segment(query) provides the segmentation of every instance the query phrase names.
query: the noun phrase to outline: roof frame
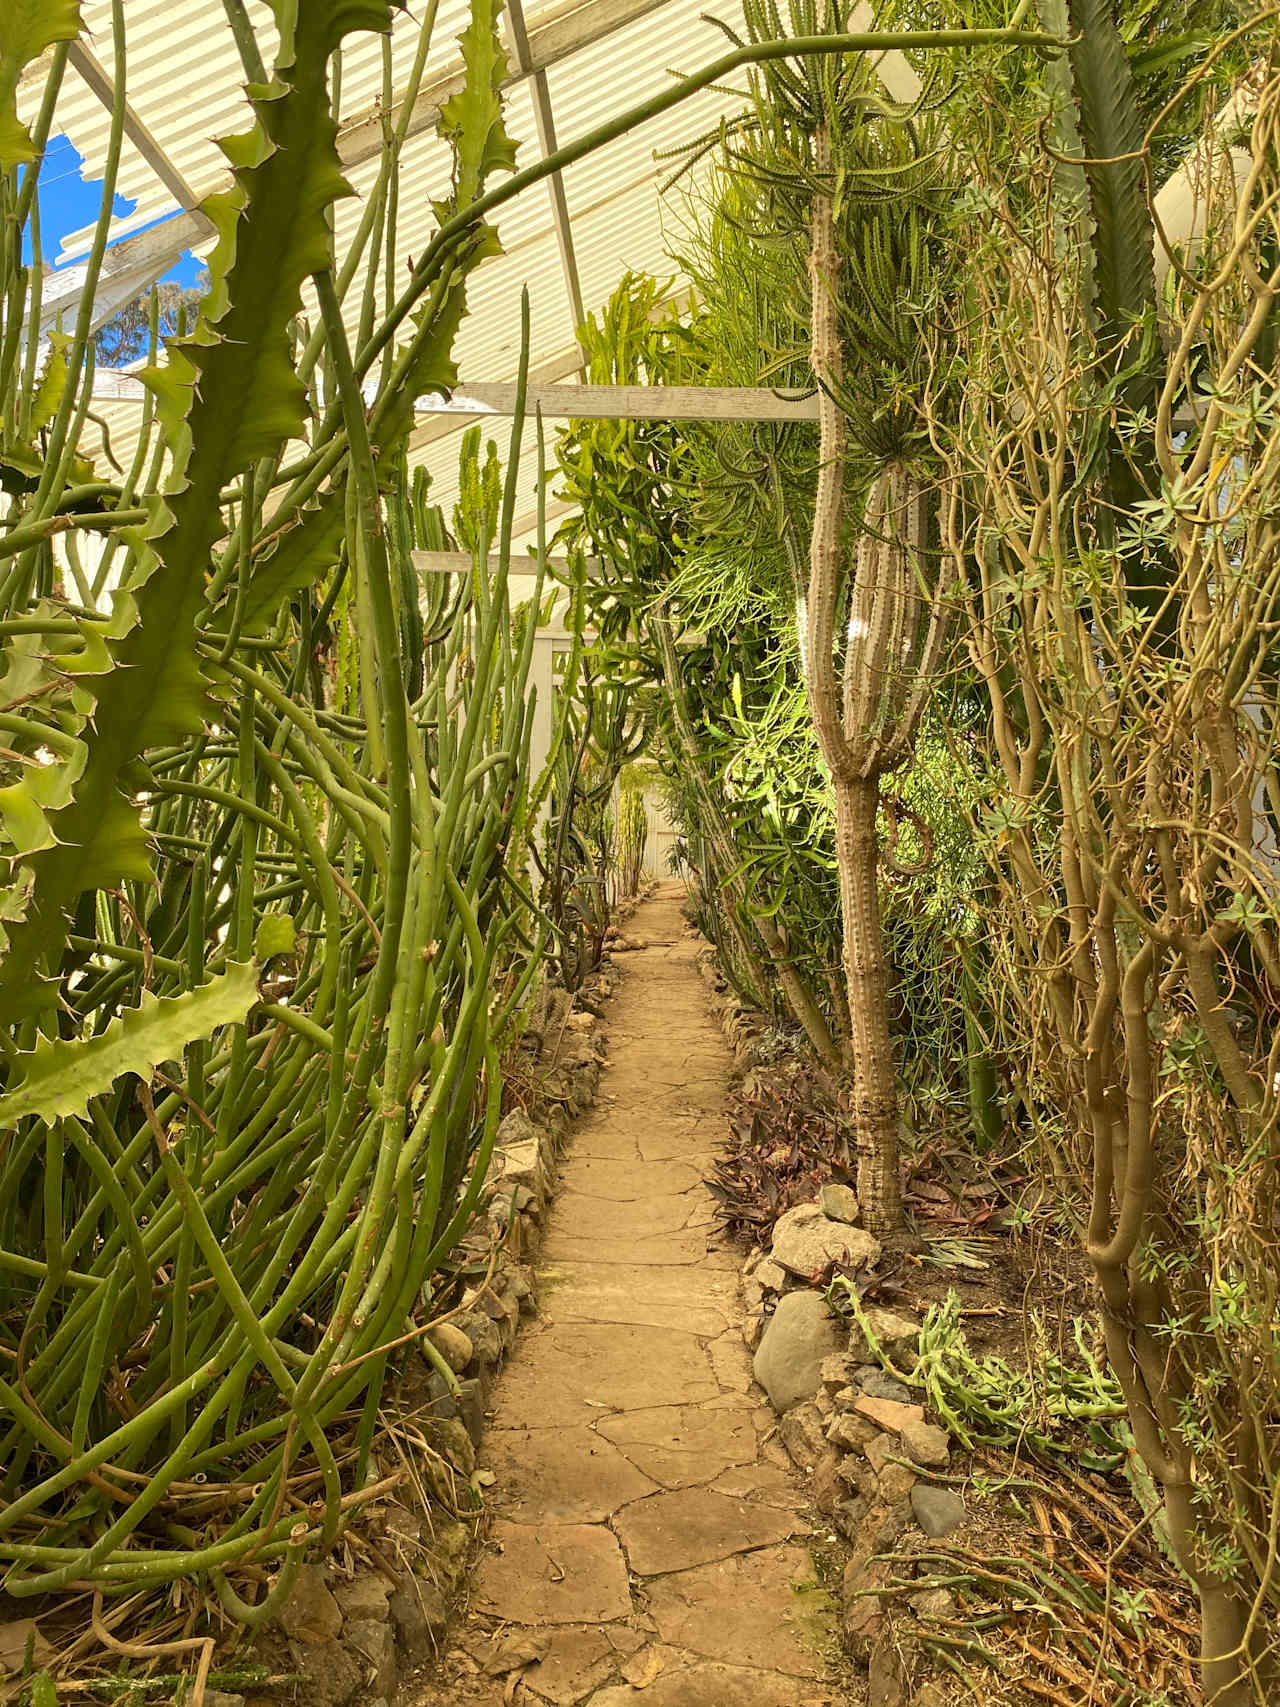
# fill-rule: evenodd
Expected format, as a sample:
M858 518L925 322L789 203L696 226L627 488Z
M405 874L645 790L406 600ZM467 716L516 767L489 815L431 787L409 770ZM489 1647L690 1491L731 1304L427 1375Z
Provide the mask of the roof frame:
M551 67L661 8L668 0L578 0L534 21L527 33L529 70L509 69L501 86L508 87ZM174 265L186 250L206 242L213 228L196 207L185 208L170 219L109 246L103 261L103 278L127 274L138 281L135 291L146 289ZM460 60L424 83L415 99L406 130L406 139L437 129L444 104L465 85L465 72ZM338 151L343 170L350 170L378 156L383 146L385 109L380 104L345 122L339 130ZM85 287L85 268L79 265L54 269L47 279L41 307L40 329L46 332L60 317L76 310ZM103 312L96 302L92 322L94 330L116 311Z
M124 132L155 175L185 211L193 214L198 208L198 197L126 98L123 115ZM116 96L112 77L80 38L69 44L68 59L92 93L109 112L114 109ZM207 230L212 232L211 222L199 215Z
M635 420L806 423L819 420L819 402L816 392L792 398L770 388L657 385L543 385L528 385L524 404L527 419L539 410L544 419L626 419ZM513 416L519 388L516 383L483 383L467 386L459 383L448 397L434 395L417 399L415 408L417 415Z
M556 153L558 146L547 71L534 65L521 0L507 0L505 13L518 67L530 80L535 126L540 151L544 159ZM585 313L571 222L562 173L557 170L549 176L547 183L562 270L574 331L583 324Z

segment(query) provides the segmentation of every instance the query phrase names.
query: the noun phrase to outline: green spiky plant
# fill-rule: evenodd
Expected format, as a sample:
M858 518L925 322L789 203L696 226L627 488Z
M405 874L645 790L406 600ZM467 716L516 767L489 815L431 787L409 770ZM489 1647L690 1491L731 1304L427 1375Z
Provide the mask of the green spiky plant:
M204 1575L234 1616L257 1625L287 1588L306 1546L331 1543L361 1498L384 1378L476 1205L499 1114L498 1053L539 959L517 948L522 919L503 874L520 861L527 784L529 645L512 640L504 571L419 587L409 552L441 528L403 472L414 395L453 379L449 356L471 265L494 245L490 230L464 218L494 171L513 165L497 92L503 65L492 4L479 0L463 43L469 82L441 118L455 151L454 238L439 245L407 303L354 348L348 330L384 298L380 267L363 253L392 183L405 127L392 125L357 247L338 263L326 215L346 187L338 168L327 68L347 36L390 26L386 5L301 4L270 79L252 98L257 128L229 146L234 188L207 207L222 231L198 325L152 366L139 446L118 484L96 480L83 460L92 385L91 290L105 241L127 73L122 7L115 6L116 136L86 297L75 330L38 351L36 276L22 266L19 235L34 206L32 161L49 131L65 54L55 46L48 94L31 138L5 139L3 475L10 502L3 533L5 774L0 798L8 881L0 997L8 1022L0 1113L0 1310L5 1589L27 1597L87 1579L111 1592ZM249 1604L234 1580L243 1560L281 1563L272 1593ZM482 522L505 566L514 489ZM402 330L372 408L359 385ZM355 635L358 668L343 686L338 636ZM107 537L96 563L71 543L82 528ZM49 32L0 41L5 51L41 52ZM303 1522L289 1508L298 1485L318 1492Z
M633 763L623 768L619 774L617 789L617 855L619 888L622 898L633 898L640 890L648 828L645 807L646 769Z

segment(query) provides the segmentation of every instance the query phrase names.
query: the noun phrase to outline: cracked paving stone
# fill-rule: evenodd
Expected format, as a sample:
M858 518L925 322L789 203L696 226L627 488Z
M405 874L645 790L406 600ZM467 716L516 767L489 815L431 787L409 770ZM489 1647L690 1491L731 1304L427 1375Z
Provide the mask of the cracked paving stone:
M583 1195L620 1203L634 1203L658 1195L675 1195L702 1188L703 1180L699 1170L680 1161L658 1162L639 1165L633 1162L611 1161L586 1156L574 1159L572 1167L566 1171L564 1185L573 1195Z
M812 1678L822 1674L822 1662L803 1632L811 1627L815 1586L812 1559L802 1547L782 1546L740 1554L661 1578L648 1587L649 1610L664 1642L712 1659ZM779 1609L775 1618L761 1619L760 1610L765 1604Z
M627 1617L632 1610L626 1565L616 1537L604 1526L577 1524L540 1524L536 1527L499 1520L493 1522L489 1538L492 1550L486 1553L476 1576L472 1600L478 1610L519 1625L602 1623Z
M548 1252L557 1252L560 1233L576 1239L596 1238L602 1241L599 1251L611 1250L614 1238L620 1234L631 1238L673 1233L688 1227L691 1217L702 1207L697 1194L689 1192L656 1196L646 1201L624 1203L597 1198L562 1198L551 1214Z
M641 1689L625 1684L601 1689L589 1698L588 1707L816 1707L813 1681L736 1666L708 1663L663 1673L653 1683Z
M621 1510L613 1524L625 1548L631 1570L642 1577L684 1570L752 1548L766 1546L809 1531L805 1522L794 1514L695 1488L651 1495Z
M641 1266L630 1268L612 1264L579 1264L560 1279L554 1278L545 1310L553 1321L613 1322L666 1328L718 1341L728 1330L734 1302L723 1279L718 1287L711 1276L700 1276L693 1282L685 1271Z
M526 1690L537 1700L550 1702L555 1707L574 1707L602 1685L645 1643L645 1636L623 1624L558 1627L549 1633L549 1645L541 1660L523 1673L522 1681Z
M603 1523L624 1505L657 1490L663 1484L648 1477L614 1445L584 1424L573 1428L493 1429L484 1437L483 1454L488 1467L495 1471L502 1514L513 1522Z
M498 1385L497 1399L504 1421L524 1420L538 1427L554 1427L594 1420L603 1412L651 1405L655 1391L691 1402L715 1397L720 1392L700 1343L692 1336L652 1327L610 1324L559 1324L529 1335Z
M619 1447L634 1465L666 1489L673 1490L705 1483L731 1466L754 1465L757 1453L757 1434L750 1411L708 1411L697 1406L660 1406L603 1419L597 1426L597 1432Z

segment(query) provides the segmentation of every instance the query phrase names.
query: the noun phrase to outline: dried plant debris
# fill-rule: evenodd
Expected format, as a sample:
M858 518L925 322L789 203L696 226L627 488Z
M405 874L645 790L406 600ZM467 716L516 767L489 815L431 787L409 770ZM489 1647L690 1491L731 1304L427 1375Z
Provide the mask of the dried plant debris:
M853 1184L854 1174L848 1131L814 1073L795 1061L772 1066L768 1076L748 1074L729 1109L729 1137L707 1183L716 1204L717 1219L728 1235L766 1245L778 1218L794 1205L815 1199L823 1185L833 1182Z
M877 1590L881 1605L910 1608L916 1622L915 1639L932 1662L963 1679L976 1700L993 1700L995 1690L1014 1703L1047 1701L1065 1707L1189 1707L1197 1700L1195 1595L1189 1584L1169 1571L1141 1515L1098 1474L1079 1474L1068 1465L1030 1470L1012 1454L986 1452L965 1491L980 1502L980 1523L964 1544L925 1540L881 1558L887 1573Z

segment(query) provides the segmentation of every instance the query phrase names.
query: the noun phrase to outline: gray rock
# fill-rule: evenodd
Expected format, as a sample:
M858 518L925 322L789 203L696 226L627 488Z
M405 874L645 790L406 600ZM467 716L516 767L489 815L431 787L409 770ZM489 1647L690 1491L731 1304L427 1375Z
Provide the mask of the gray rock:
M908 1707L908 1683L903 1662L891 1638L883 1632L871 1653L868 1671L867 1707Z
M465 1478L469 1478L475 1469L475 1448L466 1427L460 1418L454 1418L436 1420L431 1426L432 1443L453 1468Z
M417 1664L432 1658L443 1643L447 1629L449 1616L447 1603L439 1588L432 1582L416 1578L405 1581L390 1597L388 1609L398 1640L410 1659Z
M483 1435L488 1392L486 1384L477 1377L460 1382L456 1400L458 1414L474 1446L478 1446Z
M296 1698L306 1701L308 1707L349 1707L357 1700L363 1701L367 1693L364 1687L364 1668L358 1658L338 1640L318 1645L299 1645L295 1650L291 1668L301 1675L303 1681Z
M860 1390L869 1397L880 1398L903 1404L913 1403L911 1391L901 1382L894 1379L881 1369L872 1369L863 1374L859 1382Z
M820 1385L823 1360L839 1349L843 1331L831 1316L821 1295L806 1289L784 1294L766 1327L753 1361L754 1376L768 1394L775 1411L781 1415L799 1403L812 1398Z
M962 1499L956 1492L921 1482L912 1489L910 1498L912 1511L921 1529L931 1538L941 1538L952 1532L966 1520L966 1510Z
M823 1213L830 1219L849 1224L855 1223L860 1212L857 1196L850 1186L842 1184L829 1184L821 1188L819 1196L819 1204Z
M949 1707L948 1699L940 1685L933 1682L926 1682L911 1699L910 1707Z
M378 1571L359 1572L353 1579L335 1584L333 1591L334 1598L345 1620L376 1618L384 1618L389 1597L392 1591L392 1584Z
M802 1469L810 1469L819 1462L828 1450L822 1417L813 1402L805 1401L790 1408L782 1418L779 1428L779 1437L795 1464Z
M761 1288L779 1291L784 1290L788 1277L787 1272L775 1261L768 1257L762 1257L754 1269L751 1277Z
M433 1370L426 1383L426 1408L432 1419L440 1420L458 1417L458 1405L443 1376L437 1371Z
M948 1465L950 1454L950 1440L946 1431L929 1423L909 1422L900 1432L900 1440L905 1453L913 1462L925 1467L944 1468Z
M918 1479L912 1470L899 1463L889 1463L878 1473L877 1484L880 1498L888 1505L892 1506L899 1502L905 1502Z
M875 1426L864 1419L846 1412L839 1412L827 1424L827 1440L845 1452L851 1452L866 1447L876 1436Z
M947 1589L938 1588L922 1591L907 1597L907 1603L916 1615L923 1619L948 1619L953 1616L956 1606L955 1598Z
M878 1260L882 1248L878 1240L865 1231L826 1217L817 1201L799 1205L780 1217L774 1228L772 1252L774 1262L793 1273L806 1278L825 1272L834 1262L841 1261L856 1267L870 1267Z
M500 1330L496 1322L479 1309L468 1309L458 1312L453 1319L453 1325L466 1334L472 1345L474 1359L481 1367L496 1365L502 1358L502 1342Z
M325 1583L321 1570L316 1565L303 1565L299 1570L292 1589L276 1617L276 1621L285 1634L296 1641L313 1645L325 1644L336 1638L342 1628L343 1618L337 1602Z
M847 1541L852 1542L858 1538L870 1504L865 1498L859 1496L836 1501L833 1507L831 1515L836 1528Z
M863 1314L876 1338L881 1351L900 1367L906 1367L909 1358L913 1360L918 1347L920 1324L909 1316L880 1307L863 1308ZM878 1361L876 1354L871 1351L862 1328L855 1322L850 1329L848 1351L854 1362L873 1363Z
M820 1373L822 1388L836 1397L847 1386L850 1372L847 1357L840 1352L823 1360Z
M548 1183L543 1157L548 1144L548 1135L522 1111L516 1110L506 1116L499 1127L496 1138L494 1170L497 1192L509 1198L513 1188L523 1185L540 1199L546 1196Z
M455 1595L466 1574L473 1537L471 1529L458 1519L444 1519L439 1513L433 1513L430 1533L425 1537L426 1557L415 1562L414 1570L436 1584L446 1598Z
M896 1547L908 1528L909 1522L905 1506L889 1508L879 1507L873 1504L872 1510L879 1516L873 1539L874 1550L878 1552L887 1552Z
M385 1696L394 1688L396 1679L395 1643L392 1625L389 1620L362 1619L347 1622L343 1632L343 1643L364 1666L366 1686L369 1690Z
M874 1438L866 1443L865 1455L873 1471L877 1476L888 1466L890 1459L899 1455L899 1443L887 1434L879 1433Z

